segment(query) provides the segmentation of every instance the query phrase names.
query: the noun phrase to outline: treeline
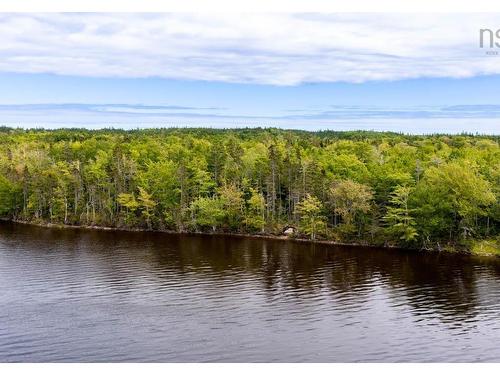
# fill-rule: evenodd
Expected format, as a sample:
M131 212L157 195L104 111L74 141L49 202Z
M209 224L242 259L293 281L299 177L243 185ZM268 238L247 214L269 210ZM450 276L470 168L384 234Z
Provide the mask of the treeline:
M25 130L0 128L0 216L31 222L105 226L162 230L282 234L286 230L293 235L338 241L426 248L468 246L472 241L497 238L500 226L500 137L493 136L456 135L410 136L393 133L361 132L313 132L266 129L219 130L205 129L98 130Z

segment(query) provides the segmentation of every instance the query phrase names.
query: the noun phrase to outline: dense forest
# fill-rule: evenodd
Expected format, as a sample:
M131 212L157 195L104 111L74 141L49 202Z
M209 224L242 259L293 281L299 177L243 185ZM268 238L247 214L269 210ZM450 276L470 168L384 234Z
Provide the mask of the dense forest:
M413 136L392 133L362 132L313 132L270 129L239 129L227 130L205 129L95 130L28 130L0 128L0 217L19 221L187 232L218 232L287 235L317 240L444 250L467 249L480 253L500 253L498 247L500 228L500 136L449 135Z

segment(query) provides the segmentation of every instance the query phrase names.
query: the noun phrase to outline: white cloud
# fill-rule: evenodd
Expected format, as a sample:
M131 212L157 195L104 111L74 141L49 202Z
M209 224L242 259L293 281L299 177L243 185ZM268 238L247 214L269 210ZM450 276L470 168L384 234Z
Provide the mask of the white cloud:
M160 77L178 79L286 85L292 85L307 82L361 82L373 80L393 80L424 77L464 77L500 73L500 56L485 56L485 50L479 48L479 29L487 27L497 30L499 15L474 14L440 15L412 14L339 14L333 15L313 14L96 14L0 14L0 72L50 73L68 75L108 77Z

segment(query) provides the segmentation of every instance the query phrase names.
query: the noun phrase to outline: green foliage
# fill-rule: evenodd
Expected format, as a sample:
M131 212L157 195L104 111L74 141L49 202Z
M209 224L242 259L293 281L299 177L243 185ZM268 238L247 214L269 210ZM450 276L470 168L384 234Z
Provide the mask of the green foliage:
M220 198L216 197L201 197L194 200L191 204L190 209L192 213L194 219L194 223L202 227L211 227L213 231L216 231L217 227L221 225L225 216L225 213L223 203Z
M315 240L318 232L325 229L326 225L325 217L321 214L323 207L319 199L308 194L296 207L296 212L300 218L300 227L301 231L309 235L311 240Z
M225 185L218 189L219 199L222 205L224 213L225 224L232 230L237 230L241 224L243 218L244 202L243 195L239 188L232 184L228 184L230 185Z
M265 219L265 200L263 196L256 189L251 189L250 191L251 195L248 201L244 222L249 231L257 231L264 232L266 222Z
M152 199L152 195L147 192L143 187L139 187L139 195L137 201L138 199L139 206L141 210L142 215L144 218L149 229L151 229L151 220L152 212L156 205L156 202Z
M15 202L16 189L13 183L8 180L4 176L0 175L0 216L7 216L12 214L16 207Z
M122 193L118 195L117 200L119 204L125 208L125 222L129 225L136 225L136 210L138 209L139 205L134 195L135 194Z
M487 244L500 233L500 157L499 136L410 136L392 133L362 132L313 132L272 129L189 129L107 130L63 129L54 131L5 129L0 134L0 216L30 221L88 225L100 225L158 230L279 233L287 225L298 226L301 234L313 239L319 237L347 242L384 243L416 247L449 248L481 243Z
M391 196L387 210L387 213L384 218L388 225L387 231L391 237L400 239L405 242L413 242L418 236L415 219L412 216L416 210L409 207L409 197L412 191L412 188L405 186L397 186Z
M368 214L371 208L371 202L373 198L373 194L369 186L350 180L343 180L335 183L330 189L330 194L334 209L334 214L339 215L343 221L341 229L344 235L349 235L357 230L360 237L362 228L365 223L367 218L366 214Z
M447 233L449 239L456 238L465 239L470 236L476 235L482 231L480 220L487 215L489 209L496 201L495 196L491 189L491 185L488 181L478 174L474 165L467 163L452 162L429 168L425 173L423 178L417 186L415 197L412 204L416 209L418 226L427 238L446 237Z

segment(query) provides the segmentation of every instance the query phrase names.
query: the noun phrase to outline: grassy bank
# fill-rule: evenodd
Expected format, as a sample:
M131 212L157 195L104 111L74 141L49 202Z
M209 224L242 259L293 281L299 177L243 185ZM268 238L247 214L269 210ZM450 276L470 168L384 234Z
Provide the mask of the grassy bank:
M492 239L476 241L471 244L470 249L471 253L475 255L486 256L500 256L500 238L495 238L497 239Z

